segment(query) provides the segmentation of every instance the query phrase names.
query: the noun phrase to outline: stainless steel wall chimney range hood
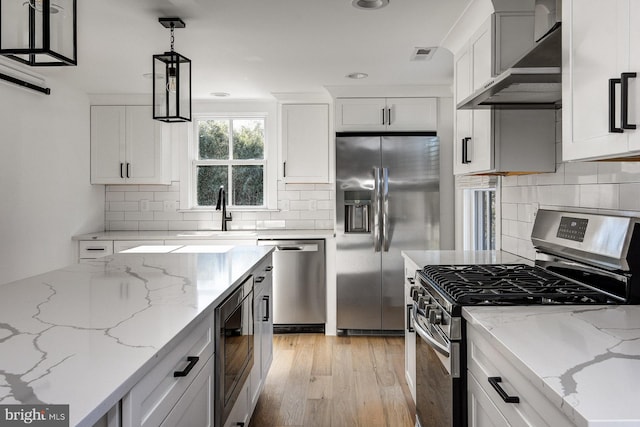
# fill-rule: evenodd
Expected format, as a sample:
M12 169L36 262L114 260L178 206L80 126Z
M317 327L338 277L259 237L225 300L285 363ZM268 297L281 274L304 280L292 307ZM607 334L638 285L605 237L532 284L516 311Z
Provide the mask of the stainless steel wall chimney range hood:
M458 104L456 109L552 109L560 107L562 94L561 81L561 45L560 0L536 0L535 23L537 33L544 32L531 50L519 59L513 66L489 81L482 87Z

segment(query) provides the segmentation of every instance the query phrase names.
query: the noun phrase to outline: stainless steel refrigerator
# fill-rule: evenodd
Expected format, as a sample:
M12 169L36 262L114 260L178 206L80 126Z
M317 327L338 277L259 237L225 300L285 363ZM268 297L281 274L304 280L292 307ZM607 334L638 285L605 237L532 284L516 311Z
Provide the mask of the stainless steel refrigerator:
M415 133L336 133L336 166L337 310L337 326L339 334L371 334L401 332L404 327L404 282L402 250L439 249L440 239L439 141L433 132Z

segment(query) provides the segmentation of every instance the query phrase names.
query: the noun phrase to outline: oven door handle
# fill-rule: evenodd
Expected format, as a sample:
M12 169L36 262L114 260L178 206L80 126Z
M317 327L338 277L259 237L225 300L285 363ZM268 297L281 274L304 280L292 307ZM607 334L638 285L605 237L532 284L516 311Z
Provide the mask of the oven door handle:
M450 351L449 347L442 344L435 339L430 332L423 328L418 320L415 308L413 316L414 318L413 326L417 334L433 348L444 356L446 357L450 357Z

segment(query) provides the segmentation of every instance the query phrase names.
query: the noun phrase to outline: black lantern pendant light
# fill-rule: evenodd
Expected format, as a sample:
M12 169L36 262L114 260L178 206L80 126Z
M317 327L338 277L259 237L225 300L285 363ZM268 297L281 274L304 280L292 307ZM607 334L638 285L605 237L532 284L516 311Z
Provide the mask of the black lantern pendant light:
M165 122L180 122L191 121L191 61L187 58L174 51L174 28L185 28L185 23L179 18L159 18L160 23L166 28L171 28L171 51L153 56L153 118Z
M0 54L31 66L46 66L77 65L77 25L76 0L42 0L0 0Z

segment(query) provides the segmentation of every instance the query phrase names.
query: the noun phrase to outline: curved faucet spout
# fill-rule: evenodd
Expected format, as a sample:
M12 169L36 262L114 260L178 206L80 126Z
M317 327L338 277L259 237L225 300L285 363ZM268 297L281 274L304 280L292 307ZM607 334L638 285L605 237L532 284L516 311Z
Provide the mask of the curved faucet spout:
M230 212L227 216L226 207L226 193L224 189L224 186L220 186L217 203L216 204L216 210L222 210L221 231L227 231L227 222L232 221L232 216Z

